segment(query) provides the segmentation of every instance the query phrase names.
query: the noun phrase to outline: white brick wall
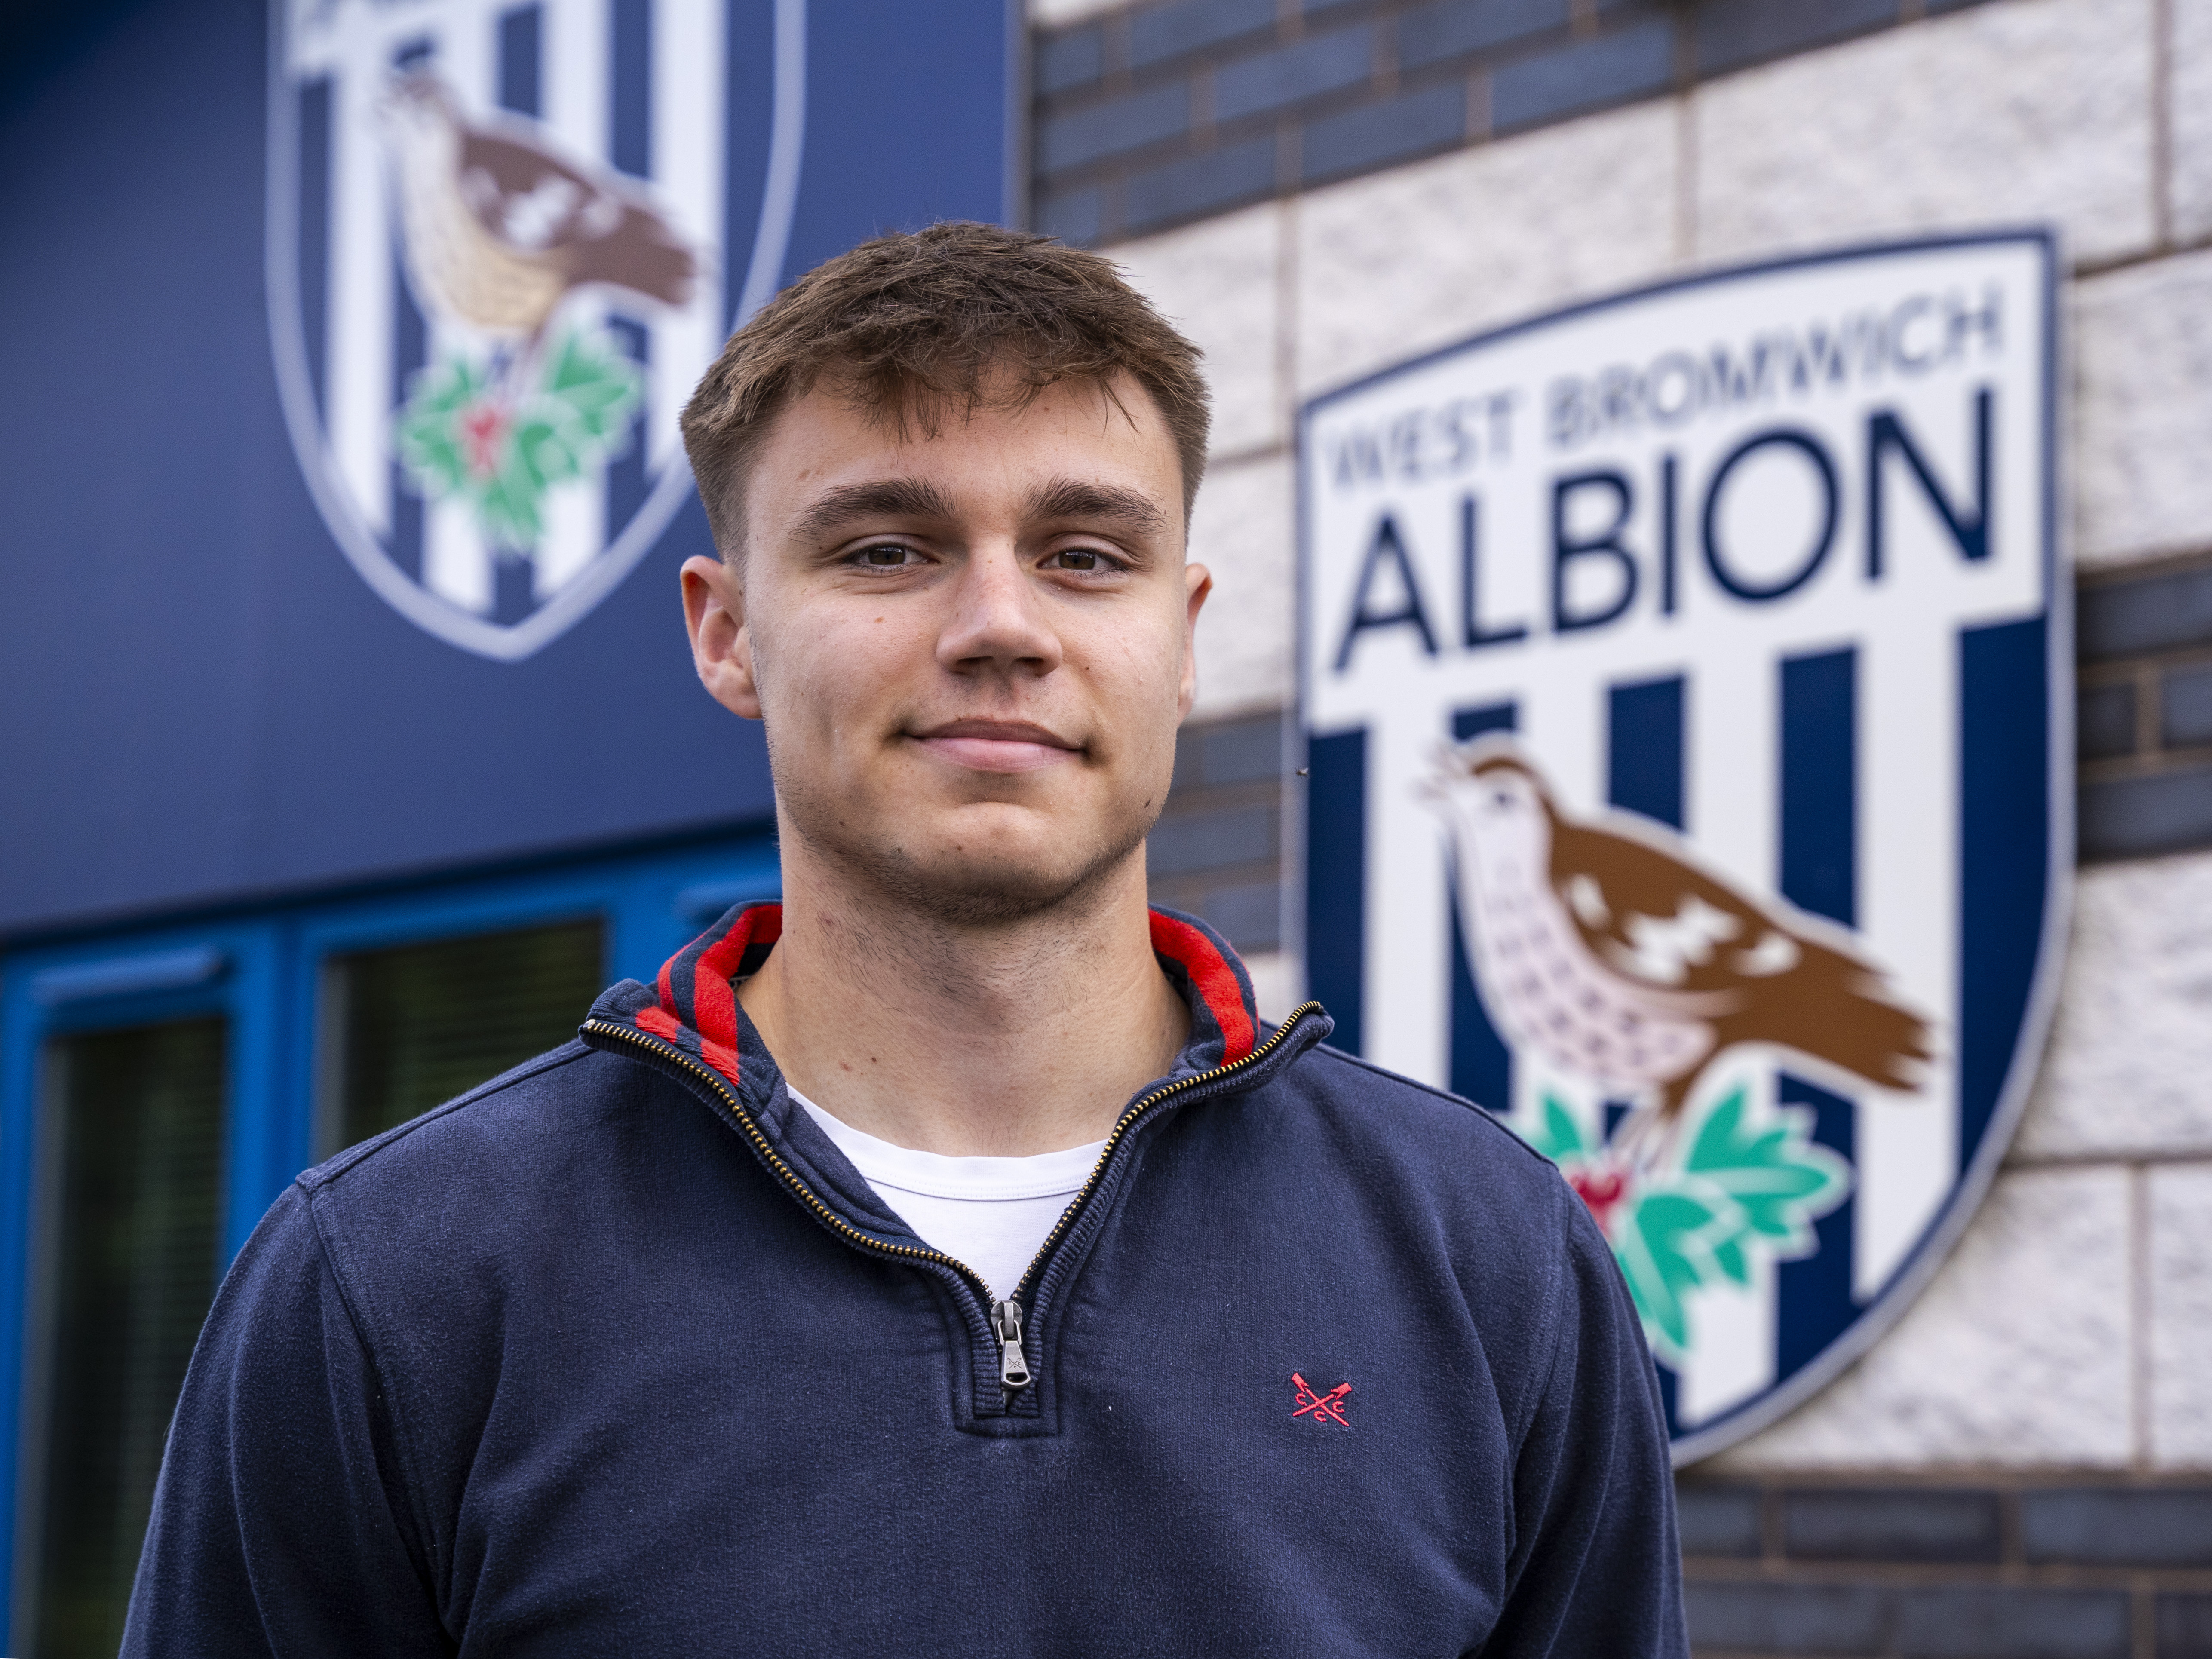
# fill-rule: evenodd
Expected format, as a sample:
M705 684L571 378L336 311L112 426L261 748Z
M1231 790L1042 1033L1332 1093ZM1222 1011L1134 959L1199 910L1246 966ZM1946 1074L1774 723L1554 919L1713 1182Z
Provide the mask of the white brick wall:
M1294 544L1292 467L1288 452L1279 448L1269 454L1214 465L1201 489L1191 528L1190 556L1210 568L1215 584L1199 619L1197 636L1200 670L1195 716L1204 719L1281 707L1293 696L1291 662L1296 583L1287 579L1287 550Z
M1935 1283L1867 1356L1805 1409L1712 1461L1716 1471L1942 1465L2124 1464L2133 1454L2131 1299L2124 1291L2130 1273L2130 1177L2124 1169L2021 1170L2002 1176Z
M2150 1329L2147 1385L2149 1460L2155 1467L2212 1468L2212 1166L2154 1169L2148 1175L2148 1247L2147 1308Z
M2038 1088L2014 1145L2015 1158L2040 1160L2212 1156L2212 852L2085 870L2077 883L2073 936L2058 1012Z
M2170 194L2172 237L2185 244L2212 237L2212 0L2172 0L2167 100L2171 132Z
M2053 223L2061 230L2074 394L2068 414L2073 544L2083 563L2106 567L2212 545L2212 0L1992 0L1991 3L1729 76L1691 93L1449 155L1112 250L1210 351L1221 402L1220 465L1202 497L1193 539L1221 586L1200 633L1203 713L1239 712L1288 700L1294 570L1290 441L1297 399L1483 329L1678 270L1863 240L2007 224ZM2085 871L2052 1047L2008 1166L1959 1248L1897 1327L1820 1398L1722 1460L1736 1469L1912 1468L1942 1464L2212 1470L2212 853Z
M1206 353L1206 368L1215 396L1212 453L1224 456L1281 445L1286 439L1290 404L1279 374L1281 354L1280 264L1286 208L1270 204L1146 240L1116 246L1111 252L1133 283Z
M2008 0L1724 79L1695 93L1695 251L1702 260L1731 261L1798 248L1934 230L2056 222L2071 258L2101 260L2142 252L2153 240L2151 0Z
M2084 566L2103 566L2204 545L2212 529L2212 252L2198 252L2151 260L2082 280L2074 289L2076 556Z
M1297 204L1292 383L1305 397L1427 349L1565 302L1651 279L1673 269L1676 256L1679 115L1662 101L1562 125L1307 194Z

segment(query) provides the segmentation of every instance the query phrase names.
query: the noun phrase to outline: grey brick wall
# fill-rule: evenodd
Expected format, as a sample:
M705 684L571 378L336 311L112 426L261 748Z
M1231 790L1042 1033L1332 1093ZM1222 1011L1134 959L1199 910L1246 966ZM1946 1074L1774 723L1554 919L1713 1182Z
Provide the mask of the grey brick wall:
M2080 843L2083 861L2131 857L2212 845L2212 555L2083 578L2077 595L2076 637L2080 678L2077 738L2081 763Z
M1156 0L1035 37L1033 222L1077 242L1100 243L1166 228L1251 202L1669 91L1702 79L1977 2L1973 0Z
M1201 915L1227 936L1239 951L1255 954L1280 948L1283 720L1271 713L1259 717L1186 725L1180 737L1174 781L1166 805L1148 843L1148 872L1152 901Z
M2137 1483L1812 1486L1711 1482L1688 1477L1678 1484L1687 1607L1693 1646L1700 1659L1780 1659L1780 1656L1955 1656L1964 1659L2204 1659L2212 1655L2212 1486Z

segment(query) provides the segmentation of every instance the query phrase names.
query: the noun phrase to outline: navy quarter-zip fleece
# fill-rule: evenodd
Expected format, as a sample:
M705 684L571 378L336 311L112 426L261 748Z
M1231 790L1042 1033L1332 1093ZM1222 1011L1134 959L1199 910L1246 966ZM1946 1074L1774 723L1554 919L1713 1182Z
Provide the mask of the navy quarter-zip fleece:
M127 1655L934 1655L1684 1656L1667 1443L1649 1356L1602 1237L1556 1171L1478 1109L1322 1046L1329 1021L1311 1004L1276 1032L1258 1027L1243 968L1202 923L1156 911L1155 949L1191 1006L1193 1035L1174 1072L1139 1095L1020 1290L1028 1386L1008 1391L981 1285L905 1228L795 1103L731 990L775 938L777 912L736 911L647 985L614 987L574 1042L301 1176L272 1208L228 1273L194 1355L172 1431L124 1646Z

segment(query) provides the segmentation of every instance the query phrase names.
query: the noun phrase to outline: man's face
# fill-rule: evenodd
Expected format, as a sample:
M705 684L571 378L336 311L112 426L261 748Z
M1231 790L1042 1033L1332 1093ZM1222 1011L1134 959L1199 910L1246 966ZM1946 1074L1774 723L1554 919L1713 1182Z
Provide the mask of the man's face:
M1210 584L1203 568L1186 565L1179 456L1156 407L1141 388L1060 383L1019 410L989 399L968 419L947 414L933 435L870 417L833 390L817 390L780 414L750 470L745 491L746 545L739 568L696 558L684 569L687 613L702 680L733 713L763 719L784 828L846 876L950 920L988 923L1031 915L1078 894L1134 854L1164 801L1177 727L1194 694L1192 629Z

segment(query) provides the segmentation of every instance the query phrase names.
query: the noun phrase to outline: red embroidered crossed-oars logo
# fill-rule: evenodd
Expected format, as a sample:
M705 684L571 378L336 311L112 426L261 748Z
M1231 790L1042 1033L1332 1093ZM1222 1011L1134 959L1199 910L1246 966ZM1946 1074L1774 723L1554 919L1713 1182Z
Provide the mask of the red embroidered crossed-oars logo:
M1310 1415L1315 1421L1331 1420L1348 1428L1348 1420L1344 1413L1344 1403L1353 1386L1348 1382L1340 1384L1324 1395L1316 1393L1300 1374L1293 1371L1291 1380L1297 1391L1293 1418Z

